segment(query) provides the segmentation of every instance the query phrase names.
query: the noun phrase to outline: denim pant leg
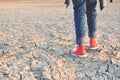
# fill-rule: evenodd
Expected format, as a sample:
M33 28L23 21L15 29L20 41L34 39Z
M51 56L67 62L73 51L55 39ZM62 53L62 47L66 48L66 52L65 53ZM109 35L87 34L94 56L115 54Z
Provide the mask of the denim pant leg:
M89 30L88 34L90 38L95 38L96 37L96 33L95 33L97 29L96 26L96 16L97 18L96 8L97 0L92 2L88 2L91 0L87 0L86 3L87 8L87 12L86 15L87 13L87 18L88 30Z
M74 16L75 27L76 37L76 44L79 45L83 43L83 38L85 35L85 22L86 8L86 0L72 0L73 2Z

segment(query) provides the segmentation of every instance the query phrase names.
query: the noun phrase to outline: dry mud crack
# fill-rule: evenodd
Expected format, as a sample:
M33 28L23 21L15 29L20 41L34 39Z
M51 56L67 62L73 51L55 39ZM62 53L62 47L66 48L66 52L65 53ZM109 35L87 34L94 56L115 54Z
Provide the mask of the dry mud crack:
M65 9L65 5L60 3L61 4L57 3L57 5L51 4L33 3L35 4L29 3L0 3L0 80L120 80L120 12L119 7L120 9L120 4L118 3L109 3L103 11L98 13L98 40L101 46L96 50L90 50L89 47L88 42L89 44L88 38L86 33L86 42L85 40L86 48L87 52L89 56L87 58L83 58L73 57L70 53L73 48L74 48L75 42L74 28L73 17L73 11L71 6L69 9Z

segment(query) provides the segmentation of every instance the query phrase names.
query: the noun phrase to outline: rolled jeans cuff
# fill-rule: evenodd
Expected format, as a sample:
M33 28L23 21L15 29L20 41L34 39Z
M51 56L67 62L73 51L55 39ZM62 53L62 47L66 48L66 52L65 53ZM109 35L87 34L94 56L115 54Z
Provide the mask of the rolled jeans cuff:
M76 38L76 44L79 45L84 43L84 39L82 38Z
M88 34L90 38L96 38L96 31L94 32L89 32L89 34Z

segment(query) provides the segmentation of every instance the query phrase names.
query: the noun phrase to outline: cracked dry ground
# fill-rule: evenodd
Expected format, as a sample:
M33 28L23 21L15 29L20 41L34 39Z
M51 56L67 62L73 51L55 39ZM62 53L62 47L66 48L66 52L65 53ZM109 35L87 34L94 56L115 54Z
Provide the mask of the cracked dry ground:
M120 4L118 3L111 3L107 5L105 9L101 12L98 13L98 40L100 44L101 45L99 49L95 50L89 50L89 40L86 33L85 41L87 52L89 56L86 58L79 58L73 57L70 53L70 51L74 48L75 42L74 28L73 17L73 11L71 6L69 9L65 9L65 6L62 4L51 4L27 3L20 4L16 3L0 3L0 80L120 80L120 12L119 7L120 9Z

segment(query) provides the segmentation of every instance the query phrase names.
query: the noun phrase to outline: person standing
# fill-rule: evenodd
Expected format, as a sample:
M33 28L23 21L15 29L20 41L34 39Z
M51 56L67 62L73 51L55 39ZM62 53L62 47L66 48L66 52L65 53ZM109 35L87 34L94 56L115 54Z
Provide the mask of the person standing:
M88 34L88 35L90 39L89 38L90 49L97 49L99 46L99 44L96 39L96 33L97 29L96 24L97 22L96 17L97 19L97 14L96 10L97 0L72 0L73 3L74 17L75 28L76 40L77 47L74 49L73 48L72 54L76 56L82 57L86 57L87 55L85 48L84 42L85 32L85 17L87 16Z

